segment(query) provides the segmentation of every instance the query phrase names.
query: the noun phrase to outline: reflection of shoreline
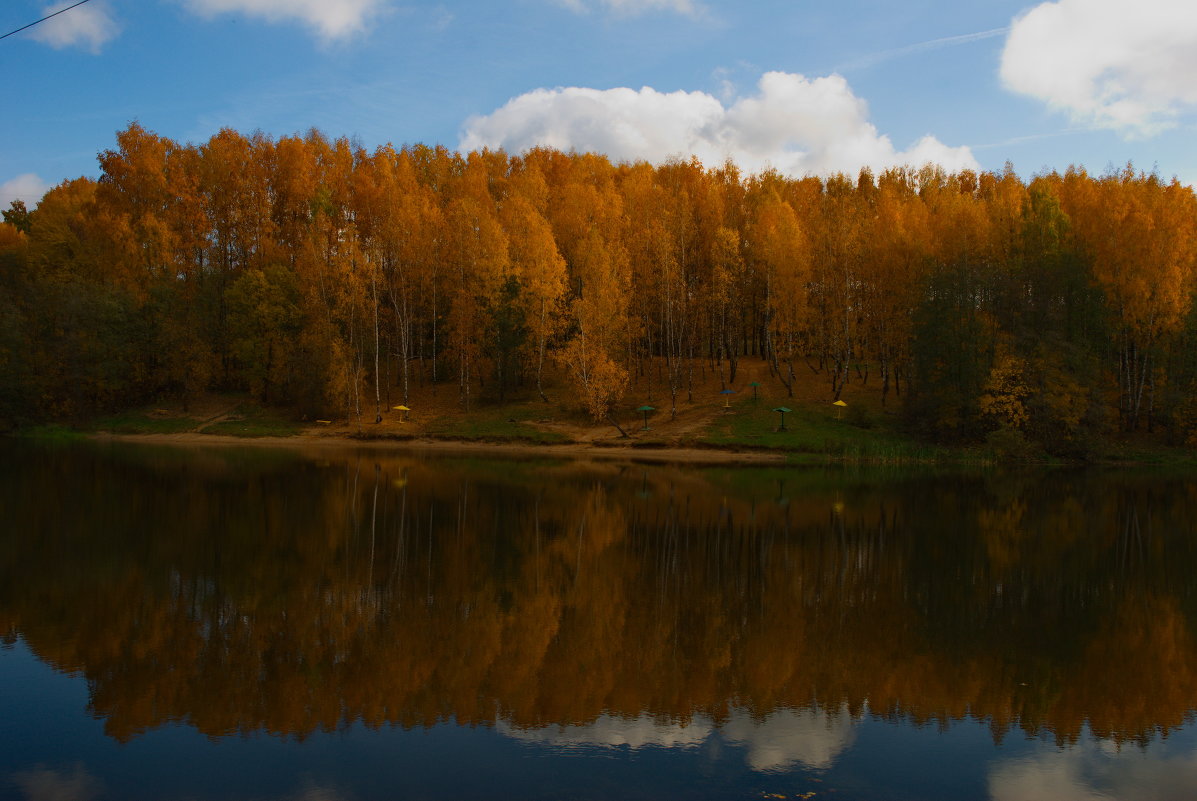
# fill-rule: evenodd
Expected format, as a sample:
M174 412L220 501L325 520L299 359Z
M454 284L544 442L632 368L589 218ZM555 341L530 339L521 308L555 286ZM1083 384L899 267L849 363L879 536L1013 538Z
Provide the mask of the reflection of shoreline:
M300 450L308 448L323 450L372 449L403 453L486 454L519 459L566 457L576 459L592 459L677 464L730 465L775 464L787 462L787 453L779 451L753 450L749 451L678 447L650 448L604 441L602 446L584 443L532 444L439 439L427 437L397 438L357 438L303 434L286 437L245 438L189 432L176 434L97 434L88 436L92 440L182 446L286 448Z
M742 709L734 709L725 721L717 723L707 715L696 715L687 722L672 722L644 714L634 718L603 714L591 723L535 727L515 727L502 720L497 721L496 729L505 736L526 742L537 743L564 750L625 747L634 750L649 747L690 749L699 747L713 736L718 736L725 744L744 749L747 766L757 772L785 771L799 766L815 770L828 770L855 739L855 721L845 705L832 714L818 709L779 709L760 717Z

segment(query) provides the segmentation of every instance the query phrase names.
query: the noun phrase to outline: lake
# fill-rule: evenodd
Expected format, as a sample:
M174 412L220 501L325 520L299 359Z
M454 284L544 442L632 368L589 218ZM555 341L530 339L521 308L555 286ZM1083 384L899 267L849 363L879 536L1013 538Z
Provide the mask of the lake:
M491 460L375 449L176 447L94 442L56 444L0 440L0 798L39 801L122 799L488 799L996 799L1192 799L1197 782L1197 478L1141 471L1079 470L974 473L846 468L691 468L611 462Z

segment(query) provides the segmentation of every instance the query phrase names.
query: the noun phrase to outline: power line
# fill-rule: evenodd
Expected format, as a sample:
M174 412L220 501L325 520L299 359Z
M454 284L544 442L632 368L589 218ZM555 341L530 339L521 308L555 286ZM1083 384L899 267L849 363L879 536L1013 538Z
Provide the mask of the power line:
M83 4L90 0L79 0L79 1L67 7L46 16L42 18L10 32L0 35L0 39L3 39L32 27Z

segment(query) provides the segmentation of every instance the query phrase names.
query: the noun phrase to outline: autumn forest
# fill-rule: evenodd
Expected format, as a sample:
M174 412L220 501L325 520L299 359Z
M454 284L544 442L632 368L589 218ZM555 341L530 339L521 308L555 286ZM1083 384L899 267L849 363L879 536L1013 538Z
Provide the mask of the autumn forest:
M179 144L133 123L99 157L101 177L70 180L50 191L33 210L13 202L0 226L0 426L74 419L167 396L186 402L209 389L241 391L309 418L324 415L369 422L418 386L439 385L464 408L556 392L599 422L634 407L632 388L655 381L674 409L692 393L697 369L733 386L744 363L764 365L782 397L799 381L822 383L828 402L864 382L919 436L966 444L1008 430L1057 455L1085 456L1095 439L1121 432L1154 432L1177 444L1197 444L1197 314L1192 303L1197 257L1197 205L1192 188L1126 167L1097 177L1078 169L1040 174L1027 182L1013 172L948 174L934 167L802 179L680 160L664 164L614 164L603 156L536 149L519 156L489 151L459 154L441 147L365 148L317 133L277 138L224 130L203 144Z

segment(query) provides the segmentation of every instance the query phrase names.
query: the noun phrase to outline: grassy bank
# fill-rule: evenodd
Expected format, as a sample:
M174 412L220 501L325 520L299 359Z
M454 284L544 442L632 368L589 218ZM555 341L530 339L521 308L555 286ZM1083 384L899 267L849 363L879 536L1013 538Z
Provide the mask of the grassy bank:
M285 410L265 406L242 395L211 395L193 402L187 410L167 404L130 410L68 425L57 424L26 428L17 434L42 439L62 440L99 434L164 436L193 434L251 438L268 437L325 439L330 437L401 442L423 440L505 445L599 447L642 453L660 448L782 453L789 464L1006 466L1078 463L1053 458L1018 438L992 437L990 442L967 446L936 445L921 440L904 430L900 416L868 397L855 397L848 407L835 407L823 399L739 395L730 405L713 392L690 403L679 403L678 414L670 415L665 398L644 398L661 406L649 415L647 430L636 400L630 400L614 415L629 437L622 437L610 423L595 423L581 410L525 397L506 404L478 402L467 412L458 407L454 392L413 400L410 414L388 409L381 423L374 423L372 413L362 419L302 420ZM1094 446L1089 463L1197 470L1197 451L1167 446L1157 435L1111 436ZM774 410L782 405L791 409L784 417Z
M902 431L895 416L864 411L845 414L838 407L795 404L793 410L784 414L775 411L776 403L750 399L735 403L719 414L695 440L698 445L725 447L749 447L786 451L795 462L837 460L883 464L930 463L945 461L973 461L986 458L986 454L969 449L946 448L921 442Z
M61 439L78 438L98 434L131 435L171 435L192 433L244 437L297 436L304 432L304 425L285 411L272 408L234 396L219 398L219 411L213 414L211 408L189 412L176 408L144 407L66 424L56 423L21 428L16 433L20 436L42 439Z
M457 411L441 414L424 423L405 423L414 431L418 430L421 436L484 442L507 442L548 445L565 444L576 441L572 435L552 427L561 414L561 410L551 405L541 404L519 403L499 406L477 406L469 412Z
M223 418L203 425L198 429L199 433L250 438L263 437L284 437L295 436L302 433L304 429L302 424L283 412L246 401Z

